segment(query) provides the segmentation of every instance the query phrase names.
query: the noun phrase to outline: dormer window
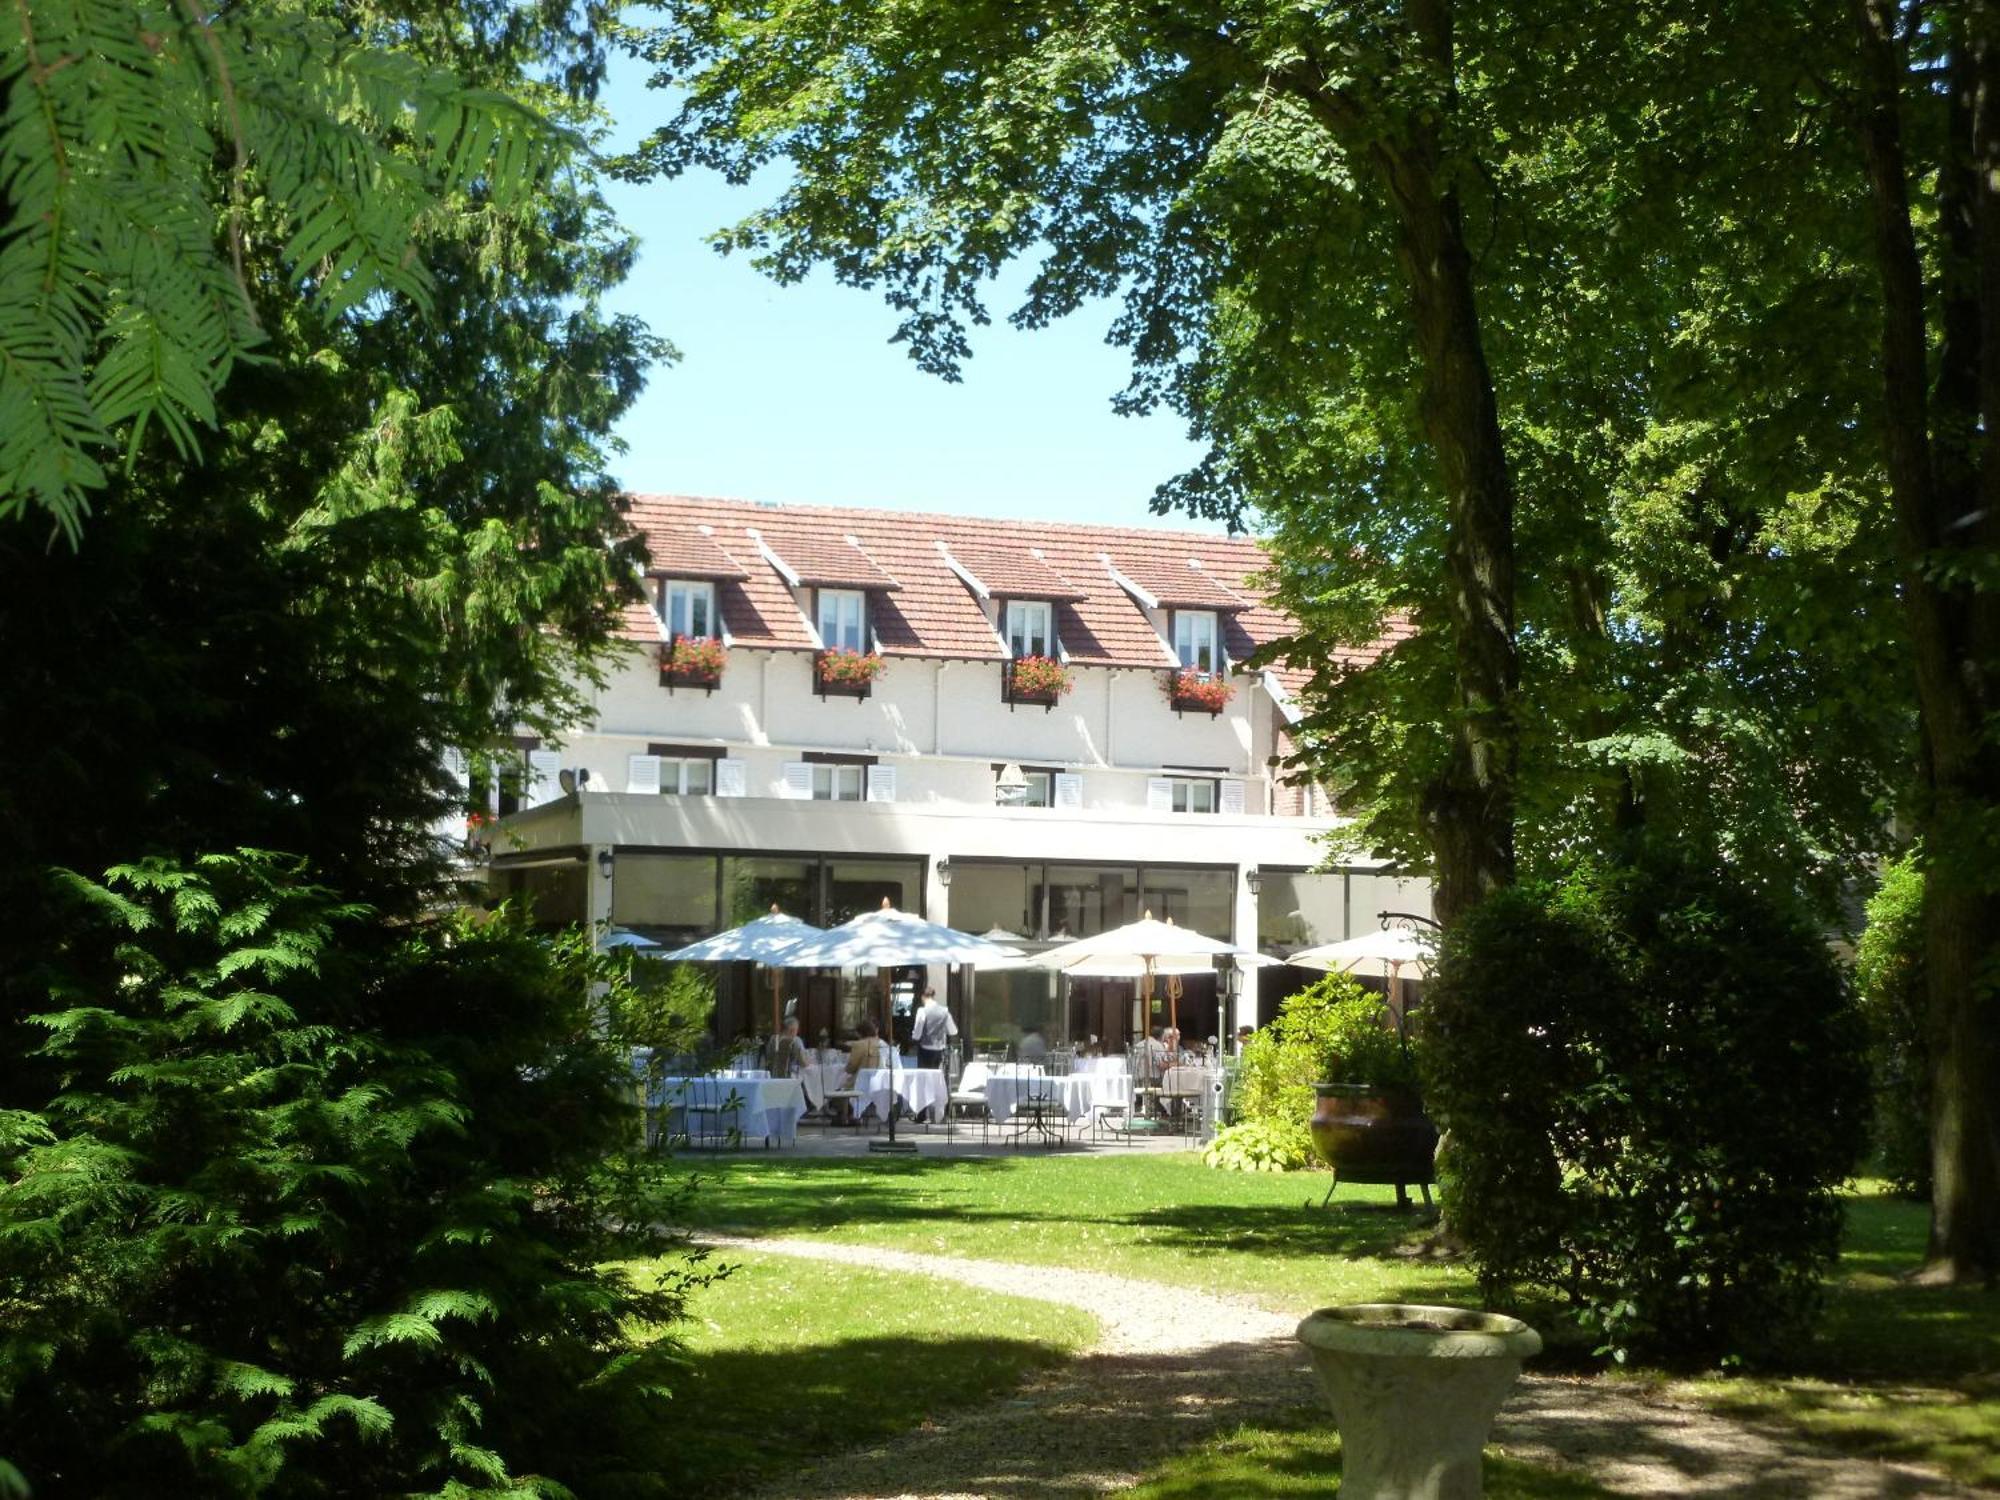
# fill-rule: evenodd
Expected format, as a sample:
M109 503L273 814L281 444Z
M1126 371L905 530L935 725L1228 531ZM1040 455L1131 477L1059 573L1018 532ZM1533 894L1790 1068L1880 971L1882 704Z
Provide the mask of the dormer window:
M1175 611L1174 616L1174 650L1183 669L1207 673L1219 673L1222 669L1219 646L1218 617L1213 611Z
M718 637L714 584L708 581L670 579L664 583L661 615L669 636L708 639Z
M1023 600L1009 600L1006 605L1006 635L1010 656L1017 661L1027 657L1053 658L1056 652L1053 624L1053 606L1047 601Z
M829 650L867 652L865 593L859 590L821 589L818 594L818 630L823 646Z

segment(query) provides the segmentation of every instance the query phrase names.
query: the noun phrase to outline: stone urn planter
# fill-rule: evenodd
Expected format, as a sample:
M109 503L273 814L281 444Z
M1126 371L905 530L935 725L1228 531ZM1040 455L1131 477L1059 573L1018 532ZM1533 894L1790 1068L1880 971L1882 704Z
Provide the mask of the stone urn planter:
M1454 1308L1404 1304L1358 1304L1319 1310L1302 1321L1296 1335L1306 1346L1330 1403L1342 1446L1341 1500L1475 1500L1483 1494L1481 1455L1493 1419L1525 1360L1541 1350L1541 1338L1530 1326L1507 1316Z
M1317 1104L1309 1129L1317 1152L1335 1171L1335 1181L1395 1185L1399 1204L1408 1205L1407 1184L1418 1185L1429 1203L1429 1185L1435 1181L1435 1156L1439 1134L1413 1089L1347 1083L1328 1083L1315 1086Z

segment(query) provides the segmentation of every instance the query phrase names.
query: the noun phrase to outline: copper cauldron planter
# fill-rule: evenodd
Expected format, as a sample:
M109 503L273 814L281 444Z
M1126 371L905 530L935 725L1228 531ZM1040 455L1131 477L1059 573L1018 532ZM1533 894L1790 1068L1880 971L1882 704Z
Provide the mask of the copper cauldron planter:
M1398 1205L1408 1207L1407 1184L1420 1187L1426 1206L1430 1203L1429 1187L1435 1180L1435 1155L1440 1133L1424 1113L1420 1099L1411 1089L1344 1083L1316 1084L1317 1105L1309 1127L1316 1151L1334 1169L1336 1185L1342 1181L1396 1186Z
M1363 1304L1323 1309L1301 1323L1296 1336L1306 1345L1330 1404L1342 1443L1341 1500L1476 1500L1482 1493L1481 1453L1494 1416L1518 1376L1522 1360L1540 1351L1542 1341L1533 1329L1513 1318L1463 1309L1404 1304Z

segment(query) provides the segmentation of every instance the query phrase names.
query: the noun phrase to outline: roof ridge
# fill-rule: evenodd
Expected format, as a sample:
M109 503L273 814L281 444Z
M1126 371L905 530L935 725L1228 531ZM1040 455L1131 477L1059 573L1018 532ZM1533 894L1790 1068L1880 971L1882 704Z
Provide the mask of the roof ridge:
M937 521L1016 528L1057 529L1086 532L1137 533L1149 537L1178 538L1263 548L1264 542L1251 532L1219 534L1184 527L1150 526L1035 518L1031 519L869 506L756 500L740 497L706 496L671 492L625 491L627 502L687 501L707 505L718 505L770 514L867 516L900 521Z

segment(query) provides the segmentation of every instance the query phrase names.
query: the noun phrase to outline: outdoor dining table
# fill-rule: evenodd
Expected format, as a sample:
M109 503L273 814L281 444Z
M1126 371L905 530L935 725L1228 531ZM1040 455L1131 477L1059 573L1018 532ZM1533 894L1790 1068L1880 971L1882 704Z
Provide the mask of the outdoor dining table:
M1030 1064L1012 1063L990 1063L979 1059L966 1064L957 1086L961 1091L976 1092L984 1090L991 1078L1011 1076L1026 1077L1043 1076L1044 1069Z
M802 1085L809 1108L815 1110L823 1108L826 1093L839 1088L845 1075L845 1064L843 1060L808 1064L794 1074Z
M688 1110L735 1116L736 1128L745 1136L763 1135L767 1146L795 1142L798 1123L807 1111L805 1093L798 1080L746 1076L724 1077L668 1077L661 1079L649 1102L655 1107L685 1117Z
M1050 1076L1038 1070L1027 1072L1012 1070L996 1073L987 1080L985 1090L988 1109L995 1124L1005 1123L1022 1100L1031 1096L1050 1099L1073 1123L1087 1118L1098 1102L1095 1091L1096 1078L1090 1075L1073 1074Z
M861 1070L856 1077L855 1115L857 1120L871 1108L886 1119L892 1097L900 1099L914 1117L935 1109L937 1118L943 1117L950 1096L943 1069L901 1069L875 1068Z

